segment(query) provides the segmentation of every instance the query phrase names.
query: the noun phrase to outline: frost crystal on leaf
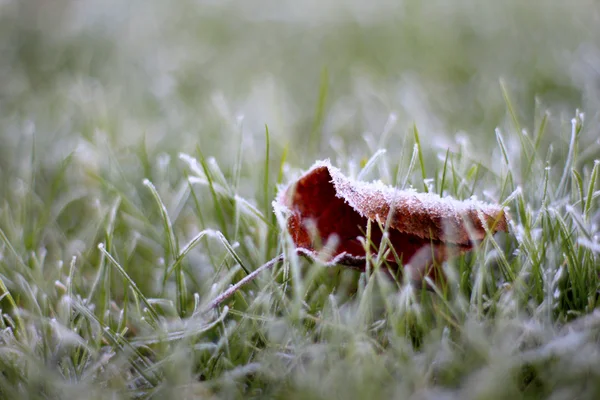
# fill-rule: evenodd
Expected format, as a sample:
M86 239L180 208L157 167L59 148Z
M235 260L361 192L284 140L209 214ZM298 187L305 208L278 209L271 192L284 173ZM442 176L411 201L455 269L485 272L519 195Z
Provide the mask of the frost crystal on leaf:
M334 250L328 249L326 265L341 264L360 267L365 265L365 248L360 239L366 235L368 222L373 221L370 239L375 254L384 237L380 226L389 226L386 238L393 247L396 255L390 252L385 260L390 267L397 270L399 266L397 255L404 264L408 264L417 271L418 277L422 277L430 266L443 261L451 255L470 250L475 242L484 238L487 230L491 233L508 230L506 210L499 206L472 199L461 201L448 197L443 198L431 193L419 193L413 190L398 190L379 181L367 183L348 178L326 160L317 162L296 181L281 189L274 204L275 211L283 214L287 219L287 228L299 252L315 259L319 250L335 235L338 245Z

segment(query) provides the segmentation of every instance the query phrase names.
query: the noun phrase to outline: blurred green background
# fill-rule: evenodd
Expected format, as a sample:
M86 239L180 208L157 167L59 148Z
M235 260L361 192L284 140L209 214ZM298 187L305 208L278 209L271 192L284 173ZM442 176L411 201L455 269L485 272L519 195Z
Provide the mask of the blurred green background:
M228 149L242 115L244 136L250 147L264 140L264 125L268 123L276 146L293 145L290 158L305 165L315 158L341 152L350 156L367 156L362 138L365 133L381 134L391 112L397 116L397 125L386 147L394 149L408 126L415 122L426 137L452 138L457 131L465 131L473 141L494 142L494 127L503 126L507 113L498 80L504 79L525 128L532 130L537 116L547 109L568 123L576 107L586 112L586 121L597 121L600 101L600 7L596 1L494 2L472 1L264 1L182 1L175 4L156 1L3 1L0 5L0 89L2 162L5 169L23 136L32 130L45 151L39 156L50 162L76 148L96 149L101 163L100 136L116 149L135 144L145 135L148 148L174 153L199 143L222 162L226 162ZM317 129L313 142L306 140ZM261 155L255 152L247 161Z

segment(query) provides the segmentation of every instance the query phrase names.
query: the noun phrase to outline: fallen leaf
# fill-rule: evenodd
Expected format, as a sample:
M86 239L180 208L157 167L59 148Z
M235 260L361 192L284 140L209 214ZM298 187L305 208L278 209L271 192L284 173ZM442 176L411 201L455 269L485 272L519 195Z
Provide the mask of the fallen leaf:
M507 231L507 214L503 207L474 200L458 200L429 193L419 193L413 190L399 190L379 182L359 182L345 176L327 161L318 161L296 181L281 189L274 203L275 210L282 213L287 219L287 227L299 253L314 259L318 258L326 265L340 264L360 268L365 268L366 252L364 242L368 224L371 220L370 244L375 255L385 235L381 227L389 226L386 235L394 251L387 251L385 261L393 273L398 272L402 264L409 273L412 281L420 281L426 274L435 279L440 279L439 268L432 268L451 256L471 250L476 243L485 237L487 228L490 232Z

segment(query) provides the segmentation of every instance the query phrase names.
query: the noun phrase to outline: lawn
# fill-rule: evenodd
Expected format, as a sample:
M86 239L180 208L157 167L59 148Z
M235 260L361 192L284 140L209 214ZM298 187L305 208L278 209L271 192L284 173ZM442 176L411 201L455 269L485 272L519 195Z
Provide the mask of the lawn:
M190 398L383 399L597 399L600 395L600 6L594 1L499 2L455 1L219 1L83 1L3 0L0 5L0 399L67 399ZM278 189L296 179L317 160L328 159L348 177L465 200L473 198L507 207L511 217L507 233L489 234L472 251L444 262L445 280L426 289L390 278L377 251L368 257L370 273L297 256L283 218L272 211ZM275 262L223 301L219 296L273 258Z

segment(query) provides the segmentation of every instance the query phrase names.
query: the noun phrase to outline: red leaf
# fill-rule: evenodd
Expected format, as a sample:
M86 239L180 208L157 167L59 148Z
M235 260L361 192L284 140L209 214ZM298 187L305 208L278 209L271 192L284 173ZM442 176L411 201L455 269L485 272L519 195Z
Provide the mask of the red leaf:
M508 230L506 212L502 207L473 200L459 201L448 197L444 198L428 193L418 193L412 190L399 190L378 182L369 183L355 181L345 176L327 161L320 161L296 181L281 190L275 204L276 210L282 211L287 218L288 229L299 253L315 258L324 245L332 239L337 244L332 252L326 254L324 261L327 265L340 264L364 268L366 256L363 244L358 238L366 235L368 220L372 221L370 241L374 245L372 253L376 253L384 235L379 225L384 226L392 209L388 234L395 251L405 265L410 267L411 279L419 280L426 274L439 279L432 265L441 263L451 255L471 250L475 242L485 237L484 223L492 233ZM387 263L395 272L400 267L391 251L386 258Z

